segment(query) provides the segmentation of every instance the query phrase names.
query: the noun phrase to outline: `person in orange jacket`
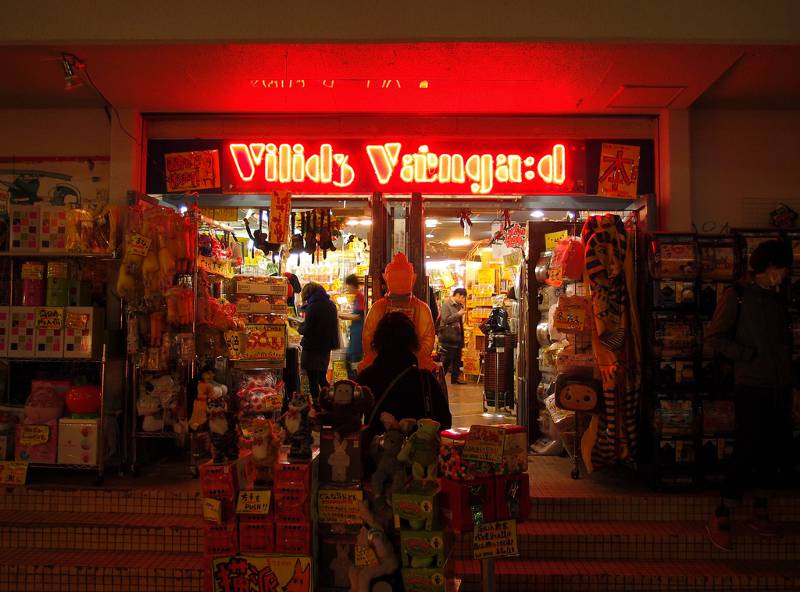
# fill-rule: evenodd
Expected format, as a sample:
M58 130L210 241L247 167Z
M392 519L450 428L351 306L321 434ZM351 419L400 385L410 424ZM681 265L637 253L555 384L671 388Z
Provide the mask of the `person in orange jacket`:
M417 353L418 368L432 370L435 366L431 356L436 334L434 322L429 307L413 295L412 291L416 276L413 267L403 253L397 253L385 269L383 276L389 292L382 298L375 302L369 310L364 323L363 336L364 359L359 366L359 372L372 364L376 356L372 343L374 334L380 320L389 312L400 311L408 315L414 324L419 342L419 349Z

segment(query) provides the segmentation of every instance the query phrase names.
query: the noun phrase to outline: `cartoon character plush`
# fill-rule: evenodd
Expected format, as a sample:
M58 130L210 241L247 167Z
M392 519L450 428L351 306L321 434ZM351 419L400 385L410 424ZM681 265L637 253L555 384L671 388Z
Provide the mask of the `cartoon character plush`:
M148 432L162 431L164 425L163 416L160 399L156 396L149 392L143 391L137 401L137 411L140 416L143 416L142 427L143 431Z
M201 380L197 386L197 396L194 402L191 416L189 422L189 427L193 430L198 430L206 424L207 420L207 402L213 389L214 372L210 370L203 372Z
M227 386L213 381L207 401L208 422L211 440L214 463L236 460L239 455L238 440L235 423L235 416L231 408L231 403L229 399Z
M347 468L350 464L350 457L347 452L348 441L337 436L333 441L334 447L334 453L326 460L331 467L331 477L333 481L347 481Z
M369 510L367 504L363 502L360 514L362 519L369 528L362 527L356 543L362 546L369 545L376 555L378 561L373 564L361 567L351 566L349 572L350 588L351 592L370 592L372 581L377 578L394 573L399 568L399 561L394 552L393 547L386 534Z
M330 562L330 568L334 575L334 585L338 588L347 588L349 585L349 569L351 565L348 546L347 544L336 543L336 547L337 557Z
M427 304L418 299L412 292L416 277L413 267L403 253L397 253L386 267L383 275L388 289L388 294L374 303L370 308L364 322L362 338L364 358L358 369L362 370L372 364L376 356L372 343L375 331L380 321L388 312L401 311L408 315L414 324L419 343L417 355L419 368L434 370L434 365L431 355L433 349L436 331L431 312Z
M347 435L357 432L361 429L364 414L372 407L374 400L371 392L367 387L362 387L350 380L339 380L333 384L332 388L323 390L320 399L320 405L324 412L320 419L322 424L332 426L335 432L342 438Z
M413 479L425 482L436 478L437 474L438 454L440 446L439 430L440 426L439 422L428 418L422 418L417 423L417 430L407 441L398 455L398 460L404 463L411 464Z
M290 462L303 462L311 459L311 448L312 438L309 417L311 406L310 396L295 391L290 401L287 410L281 418L285 429L290 447L288 458Z
M401 489L406 480L405 465L397 458L405 442L406 435L414 425L415 420L404 420L400 423L390 413L384 412L379 416L386 432L376 439L376 445L371 452L376 461L376 469L371 478L372 492L376 503L383 498L388 499L390 494Z
M247 429L251 435L250 441L254 464L258 473L258 480L267 482L272 480L272 470L277 458L281 443L280 431L273 421L262 417L257 417L249 422Z

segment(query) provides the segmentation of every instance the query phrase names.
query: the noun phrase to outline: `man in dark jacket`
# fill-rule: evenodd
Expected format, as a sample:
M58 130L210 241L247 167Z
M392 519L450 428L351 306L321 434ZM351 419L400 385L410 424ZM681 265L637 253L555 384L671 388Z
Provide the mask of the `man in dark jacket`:
M308 376L310 393L314 402L317 403L321 387L328 387L327 374L331 351L339 347L339 332L337 311L336 307L323 287L318 284L311 282L302 287L301 295L304 303L305 317L297 330L303 337L301 341L301 369L305 370Z
M467 293L464 288L454 288L451 297L442 304L437 329L440 348L443 359L443 368L445 375L450 369L451 375L451 384L465 384L459 378L462 361L461 357L464 344L464 316L466 312L465 304Z
M713 545L725 550L731 550L730 509L748 487L768 487L774 485L777 478L786 477L790 468L791 430L791 364L792 344L786 307L780 289L792 265L792 254L784 243L774 240L762 243L754 250L750 259L751 274L726 291L716 310L705 337L718 354L734 363L736 430L733 456L722 488L722 502L706 526ZM768 515L767 497L756 489L753 529L763 536L774 536L778 534Z

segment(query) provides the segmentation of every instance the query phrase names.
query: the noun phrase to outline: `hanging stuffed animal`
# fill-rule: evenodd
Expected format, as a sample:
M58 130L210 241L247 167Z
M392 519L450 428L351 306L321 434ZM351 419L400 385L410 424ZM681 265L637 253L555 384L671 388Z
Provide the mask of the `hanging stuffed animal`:
M305 242L304 250L312 256L312 262L315 262L315 257L317 249L316 226L316 214L314 210L307 213L306 221Z
M274 255L280 251L281 244L275 243L270 243L267 234L263 230L263 216L264 210L259 210L259 228L255 232L251 231L251 227L247 218L243 219L248 235L253 242L254 249L256 248L262 250L265 254L270 253L272 254L274 260Z
M290 253L297 256L298 266L300 262L300 256L304 249L303 234L304 231L303 226L303 217L302 213L300 214L301 220L301 224L300 233L297 232L296 221L297 213L292 213L291 217L292 223L292 231L291 248Z
M472 213L471 211L466 209L462 209L459 213L459 223L464 233L464 237L469 237L471 229L472 223L471 217Z
M336 248L333 242L331 227L331 211L328 209L327 227L325 227L325 212L323 209L321 212L319 247L323 250L323 258L326 259L328 250L335 252Z

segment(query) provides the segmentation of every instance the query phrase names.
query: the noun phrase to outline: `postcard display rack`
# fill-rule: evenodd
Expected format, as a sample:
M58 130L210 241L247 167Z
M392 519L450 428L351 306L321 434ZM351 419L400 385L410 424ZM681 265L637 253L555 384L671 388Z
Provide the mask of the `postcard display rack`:
M704 338L718 301L738 275L741 256L738 237L727 235L722 236L658 233L649 237L649 290L646 298L650 308L649 320L651 336L645 375L650 383L647 419L651 424L654 476L656 486L662 488L686 488L698 486L702 478L706 483L720 481L734 446L735 417L730 376L723 361L717 358Z
M28 461L30 467L64 468L96 471L98 483L102 480L109 450L116 450L117 440L109 396L107 389L108 347L111 331L120 329L120 319L107 319L107 300L112 297L106 289L113 271L116 247L116 212L105 205L96 211L63 206L11 204L8 214L8 231L0 248L0 362L5 366L4 403L25 404L25 410L15 428L16 436L3 442L0 460Z

